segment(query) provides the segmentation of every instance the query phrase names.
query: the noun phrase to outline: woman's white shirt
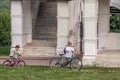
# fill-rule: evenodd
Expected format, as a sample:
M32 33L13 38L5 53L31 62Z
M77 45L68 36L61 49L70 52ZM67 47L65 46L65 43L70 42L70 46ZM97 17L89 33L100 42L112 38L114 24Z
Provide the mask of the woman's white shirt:
M73 47L67 46L66 48L65 46L65 50L66 54L65 52L64 56L69 58L73 56L73 52L75 51Z

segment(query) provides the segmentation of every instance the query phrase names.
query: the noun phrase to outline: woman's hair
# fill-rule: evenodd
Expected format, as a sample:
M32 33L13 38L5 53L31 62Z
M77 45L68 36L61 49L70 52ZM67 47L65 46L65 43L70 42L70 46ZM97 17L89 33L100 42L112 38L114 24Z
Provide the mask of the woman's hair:
M69 46L72 45L72 42L69 41L67 45Z

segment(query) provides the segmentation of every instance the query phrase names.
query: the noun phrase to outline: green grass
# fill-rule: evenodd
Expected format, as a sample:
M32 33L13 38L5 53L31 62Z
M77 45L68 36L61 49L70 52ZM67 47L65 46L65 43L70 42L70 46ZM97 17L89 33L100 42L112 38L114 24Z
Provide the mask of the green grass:
M74 71L67 69L61 70L59 69L55 70L57 69L52 69L51 71L50 67L44 66L34 66L18 67L2 67L1 65L0 70L0 80L120 80L120 68L110 68L94 67L85 67L80 71Z
M9 46L5 46L5 47L0 46L0 56L8 56L10 52L10 47Z

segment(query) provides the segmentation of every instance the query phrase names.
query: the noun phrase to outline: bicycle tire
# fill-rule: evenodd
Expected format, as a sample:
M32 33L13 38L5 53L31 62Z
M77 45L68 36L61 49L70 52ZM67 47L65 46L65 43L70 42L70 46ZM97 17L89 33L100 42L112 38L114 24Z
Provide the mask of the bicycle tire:
M16 64L18 65L16 66L24 66L22 67L26 66L26 64L24 60L22 60Z
M49 66L52 68L56 68L60 67L59 60L60 62L60 58L56 57L55 57L51 59L50 58Z
M70 67L71 69L76 71L81 69L82 67L82 61L79 57L75 57L71 60L70 65Z
M11 66L11 62L9 60L5 60L2 64L4 66Z

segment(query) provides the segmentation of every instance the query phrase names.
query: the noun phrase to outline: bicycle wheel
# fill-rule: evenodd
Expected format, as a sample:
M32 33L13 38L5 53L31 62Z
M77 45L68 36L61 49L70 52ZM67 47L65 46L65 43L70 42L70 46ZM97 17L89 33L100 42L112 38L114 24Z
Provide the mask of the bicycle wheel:
M49 65L51 68L55 68L60 67L59 60L60 62L60 58L56 57L55 57L50 60Z
M18 61L17 66L26 66L25 60L24 62L23 60L19 62Z
M79 57L75 57L71 60L70 65L70 67L71 69L77 71L75 70L80 70L82 67L82 62L80 58Z
M5 60L2 64L4 66L11 66L11 62L9 60Z

